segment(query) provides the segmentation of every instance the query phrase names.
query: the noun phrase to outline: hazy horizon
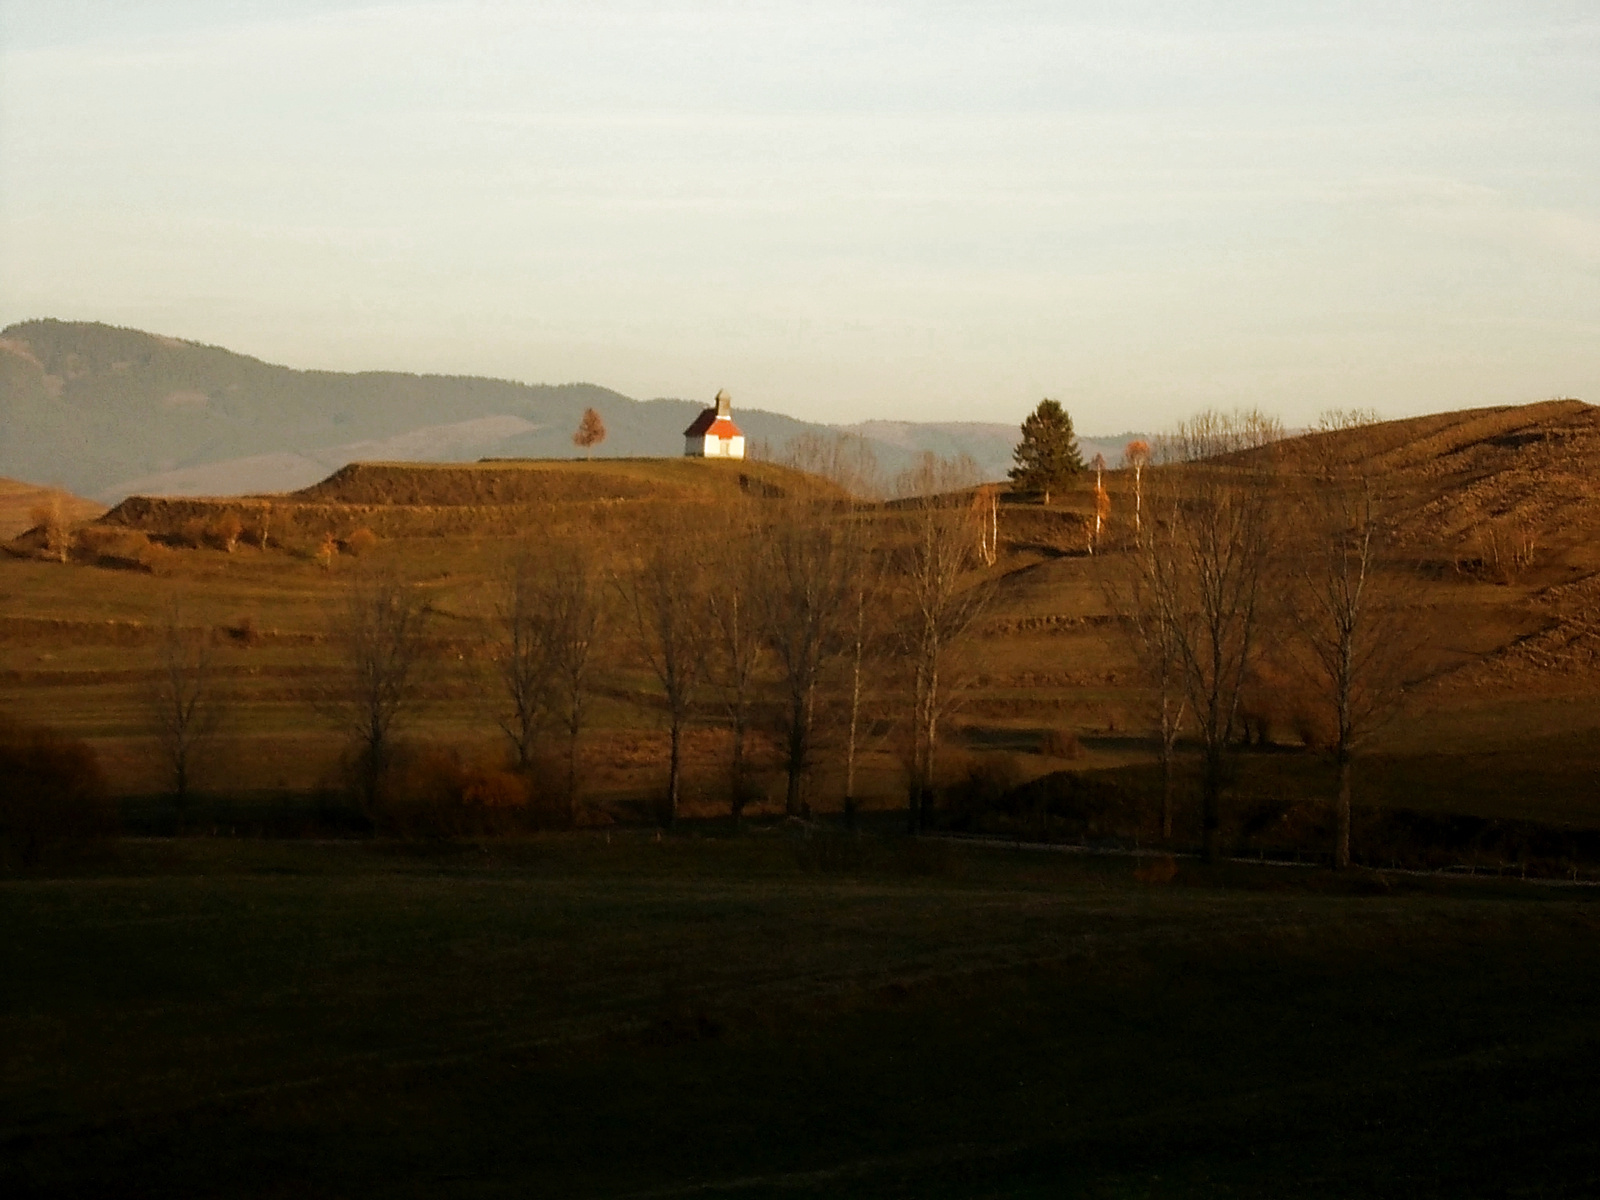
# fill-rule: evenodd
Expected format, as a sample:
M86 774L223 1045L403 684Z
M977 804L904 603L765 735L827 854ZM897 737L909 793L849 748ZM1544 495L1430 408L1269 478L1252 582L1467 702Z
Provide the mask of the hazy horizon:
M815 421L1018 421L1045 394L1063 400L1081 432L1160 428L1202 406L1258 405L1302 426L1326 406L1372 406L1385 416L1600 393L1600 161L1599 20L1587 4L1351 6L1335 20L1306 5L1035 5L861 7L603 4L70 2L2 1L0 26L0 325L37 317L106 322L203 342L297 368L485 375L533 383L593 382L631 396L704 399L725 386L741 404Z

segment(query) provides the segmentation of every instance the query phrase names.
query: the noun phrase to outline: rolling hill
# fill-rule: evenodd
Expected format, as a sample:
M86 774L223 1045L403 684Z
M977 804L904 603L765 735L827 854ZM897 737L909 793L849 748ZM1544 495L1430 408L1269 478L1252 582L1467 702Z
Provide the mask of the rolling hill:
M0 478L0 541L10 540L37 524L35 513L40 507L56 502L60 503L63 517L70 523L89 521L101 515L106 510L103 505L50 488L16 480Z
M594 384L533 385L483 378L377 372L351 373L295 370L211 346L101 324L40 320L15 324L0 332L0 474L51 481L112 503L129 494L217 495L291 490L312 484L352 461L465 461L485 457L568 458L574 454L570 436L586 406L599 410L609 434L596 453L602 457L672 456L681 450L681 432L703 406L698 400L637 400ZM894 472L922 450L971 454L987 477L1003 477L1018 433L1013 424L875 422L832 428L741 405L737 416L749 439L779 447L798 434L847 431L869 439L885 471ZM1085 457L1101 449L1114 460L1121 444L1084 442Z

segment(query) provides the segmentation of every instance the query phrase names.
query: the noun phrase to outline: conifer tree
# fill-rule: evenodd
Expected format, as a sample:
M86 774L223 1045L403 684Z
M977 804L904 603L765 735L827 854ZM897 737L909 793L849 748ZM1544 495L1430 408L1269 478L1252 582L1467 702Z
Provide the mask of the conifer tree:
M1012 454L1017 464L1008 475L1019 490L1042 493L1047 504L1051 490L1065 486L1076 473L1084 469L1070 417L1057 400L1045 398L1021 425L1022 439Z

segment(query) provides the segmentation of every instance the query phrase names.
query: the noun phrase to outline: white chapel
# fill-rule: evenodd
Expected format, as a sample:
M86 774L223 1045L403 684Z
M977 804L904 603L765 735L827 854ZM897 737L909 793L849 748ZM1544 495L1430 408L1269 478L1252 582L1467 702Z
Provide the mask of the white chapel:
M745 437L731 418L731 400L725 390L719 390L715 398L715 406L706 408L685 431L685 456L743 459L745 455Z

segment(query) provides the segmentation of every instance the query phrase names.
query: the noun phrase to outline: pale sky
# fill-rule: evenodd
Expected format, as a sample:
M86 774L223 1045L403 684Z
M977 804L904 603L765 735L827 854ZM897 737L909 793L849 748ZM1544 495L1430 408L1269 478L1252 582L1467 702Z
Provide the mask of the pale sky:
M954 4L342 3L337 0L0 0L0 324L36 316L105 321L213 343L293 366L486 374L534 382L593 381L639 397L714 395L811 419L1017 420L1045 394L1062 399L1084 433L1158 428L1205 405L1258 405L1300 425L1328 406L1371 406L1388 416L1570 395L1600 403L1600 3L988 3Z

